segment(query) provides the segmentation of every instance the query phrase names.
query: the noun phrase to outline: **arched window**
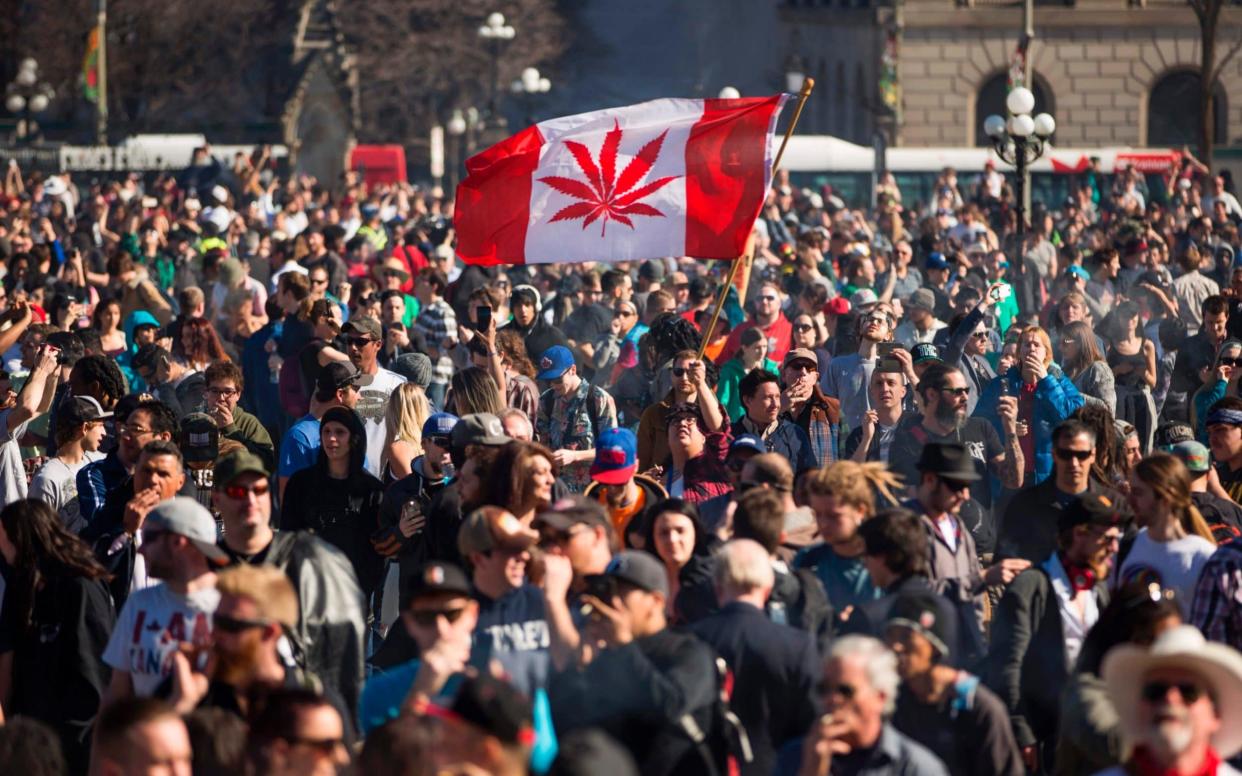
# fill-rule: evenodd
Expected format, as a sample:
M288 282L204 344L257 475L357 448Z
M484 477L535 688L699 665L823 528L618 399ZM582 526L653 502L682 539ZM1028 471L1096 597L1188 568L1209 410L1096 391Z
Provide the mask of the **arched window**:
M1007 72L1002 71L994 75L984 82L978 93L976 102L974 136L976 147L988 147L991 141L983 131L983 122L990 115L1008 116L1005 103L1007 95ZM1055 115L1055 102L1051 91L1039 76L1035 75L1032 79L1033 83L1030 87L1035 97L1035 107L1031 115L1047 112Z
M1200 139L1201 118L1200 111L1201 87L1198 73L1191 70L1180 70L1167 73L1154 84L1149 97L1147 121L1147 145L1153 147L1179 147L1183 145L1197 145ZM1227 143L1227 113L1224 91L1218 82L1214 91L1213 107L1214 123L1213 135L1216 143Z

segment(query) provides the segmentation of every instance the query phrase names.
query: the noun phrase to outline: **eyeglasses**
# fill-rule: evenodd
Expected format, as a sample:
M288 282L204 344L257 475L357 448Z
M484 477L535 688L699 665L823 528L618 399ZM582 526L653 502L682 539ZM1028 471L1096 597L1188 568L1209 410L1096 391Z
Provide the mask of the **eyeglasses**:
M794 331L809 331L815 327L808 323L796 323L792 326Z
M944 477L940 477L939 481L943 484L945 488L953 492L960 492L970 489L971 483L967 482L959 481Z
M350 346L361 349L374 342L378 342L378 340L364 337L350 337L347 341Z
M1141 693L1142 699L1150 703L1159 703L1166 698L1170 689L1176 688L1183 701L1187 704L1193 704L1201 697L1206 694L1205 690L1193 682L1182 682L1174 683L1154 681L1146 683L1142 688Z
M944 387L939 390L956 397L968 396L970 391L969 387Z
M1085 462L1094 455L1094 451L1071 450L1059 447L1054 449L1054 453L1057 458L1064 461L1075 459L1081 462Z
M411 617L416 624L423 627L434 627L437 623L439 618L443 616L449 624L456 623L461 616L466 611L466 607L461 607L454 609L432 610L415 610L410 612Z
M241 393L235 388L230 388L208 387L205 392L216 396L227 397Z
M265 628L273 623L267 619L243 619L217 613L212 616L212 627L215 631L233 634L238 634L250 629Z
M232 499L239 500L245 499L250 494L260 497L268 495L270 488L269 483L263 482L258 482L248 487L239 485L230 485L225 487L224 491L227 496Z
M841 696L843 700L850 701L857 695L857 688L852 685L845 683L834 684L824 681L817 684L817 689L821 696L830 696L836 694Z
M427 441L438 447L447 449L447 448L451 447L451 441L450 437L444 436L432 436L427 438Z
M135 438L145 435L153 433L152 429L148 429L126 425L119 428L119 433Z

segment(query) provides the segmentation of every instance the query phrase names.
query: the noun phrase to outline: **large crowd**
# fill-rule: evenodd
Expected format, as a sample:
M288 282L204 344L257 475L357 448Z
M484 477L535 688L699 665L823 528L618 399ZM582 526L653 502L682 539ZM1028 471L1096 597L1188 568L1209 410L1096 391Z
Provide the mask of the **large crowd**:
M1073 176L1064 202L1036 202L1024 230L1009 181L991 166L967 181L946 168L928 201L911 201L885 176L871 208L850 208L830 187L800 188L778 173L754 227L753 250L730 285L732 264L678 257L624 263L481 267L457 259L452 197L439 188L278 175L263 150L220 161L204 146L185 171L96 181L8 169L0 199L0 773L41 774L731 774L855 775L1232 774L1242 741L1242 216L1232 181L1186 154L1176 170Z

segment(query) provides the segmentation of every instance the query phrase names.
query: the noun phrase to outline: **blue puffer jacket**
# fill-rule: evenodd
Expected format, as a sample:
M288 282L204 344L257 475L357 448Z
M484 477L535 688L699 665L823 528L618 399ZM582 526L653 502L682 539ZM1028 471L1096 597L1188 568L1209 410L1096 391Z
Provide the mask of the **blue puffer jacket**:
M1052 433L1056 426L1084 404L1084 399L1070 379L1066 377L1058 365L1054 364L1049 365L1048 374L1037 383L1035 393L1035 411L1030 433L1034 435L1034 479L1028 479L1026 484L1035 484L1047 478L1053 472ZM1002 382L1008 385L1010 395L1019 396L1023 386L1019 368L1014 366L1004 375L996 378L986 386L976 406L974 415L989 420L1003 438L1004 431L997 411L997 403L1001 393Z

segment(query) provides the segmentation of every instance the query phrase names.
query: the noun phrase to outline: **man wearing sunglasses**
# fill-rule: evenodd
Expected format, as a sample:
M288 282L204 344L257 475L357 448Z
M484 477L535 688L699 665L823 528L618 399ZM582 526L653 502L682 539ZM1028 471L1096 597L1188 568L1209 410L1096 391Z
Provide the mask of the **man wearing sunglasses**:
M1184 625L1164 631L1150 647L1123 643L1105 657L1101 672L1126 739L1134 743L1130 758L1120 766L1103 772L1104 776L1150 776L1163 773L1186 773L1234 776L1239 772L1222 761L1242 750L1242 658L1236 650L1206 641L1196 628Z
M871 376L879 363L878 347L880 343L891 341L896 319L892 307L886 303L878 303L858 317L858 332L859 336L857 352L846 355L839 355L830 362L824 384L824 393L840 402L842 420L849 429L861 427L863 415L870 408L867 394Z
M1091 492L1074 499L1057 517L1057 548L1038 564L1021 572L1009 585L996 608L990 628L991 637L985 682L1006 704L1027 771L1037 773L1051 765L1059 728L1061 692L1068 680L1069 668L1076 663L1087 633L1095 625L1108 602L1107 580L1129 515L1122 502Z
M211 641L212 617L221 596L216 588L215 568L228 558L215 544L216 526L211 513L190 498L178 497L159 503L147 516L142 527L142 544L139 551L145 559L148 575L161 583L134 592L124 604L102 659L112 668L112 676L104 704L132 696L151 697L173 670L173 653L184 646L195 651L205 649Z
M779 281L772 279L766 279L761 282L751 303L752 317L732 330L717 360L718 363L723 363L732 357L740 347L742 332L752 328L760 329L769 342L768 357L779 363L784 357L789 348L792 337L792 324L782 312L782 291Z
M367 433L366 469L378 478L383 474L379 469L387 433L384 418L390 394L400 385L406 382L405 378L379 365L378 355L383 343L383 334L379 322L370 318L352 318L341 329L347 339L349 360L362 376L357 384L359 388L358 399L354 409L362 419ZM433 365L438 357L442 363L433 373L433 379L429 391L434 392L439 378L446 385L452 368L446 357L439 357L433 348ZM427 336L427 343L439 343L444 338L437 339ZM424 307L419 319L428 314L428 309ZM455 322L450 321L454 337L456 330ZM453 315L450 307L447 315ZM449 307L441 300L445 308ZM443 377L436 377L437 372Z
M1242 379L1242 352L1242 341L1229 339L1220 344L1214 364L1201 370L1200 376L1203 382L1200 388L1195 391L1192 397L1192 417L1195 422L1196 437L1201 441L1207 441L1207 418L1213 404L1229 395L1239 396L1238 384Z

